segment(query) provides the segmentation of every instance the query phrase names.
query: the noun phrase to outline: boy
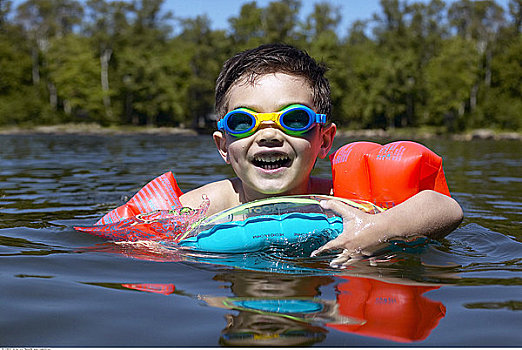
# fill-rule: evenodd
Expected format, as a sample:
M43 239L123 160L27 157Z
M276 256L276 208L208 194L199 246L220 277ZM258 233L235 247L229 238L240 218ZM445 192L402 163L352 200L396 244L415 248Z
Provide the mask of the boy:
M270 44L236 54L226 62L216 84L216 111L221 118L213 138L220 154L227 164L231 165L238 177L208 184L182 195L180 199L182 205L197 208L205 194L210 200L208 215L254 200L273 196L299 194L332 194L332 181L310 176L317 158L325 158L331 149L336 130L335 124L327 121L331 108L329 83L324 76L326 70L305 53L291 46L279 44ZM334 200L325 201L320 204L326 209L330 209L343 217L344 225L343 233L314 252L312 256L331 249L344 249L342 253L330 264L335 267L344 267L353 259L360 257L364 250L388 238L400 236L405 237L421 233L431 237L443 237L456 228L462 220L462 210L457 202L448 196L432 191L422 191L402 203L378 215L371 215ZM277 119L277 112L285 113L285 118Z

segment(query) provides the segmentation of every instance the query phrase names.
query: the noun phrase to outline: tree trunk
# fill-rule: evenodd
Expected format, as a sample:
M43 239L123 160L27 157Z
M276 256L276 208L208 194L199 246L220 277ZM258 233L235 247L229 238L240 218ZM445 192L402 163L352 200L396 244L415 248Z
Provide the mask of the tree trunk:
M38 54L38 50L35 46L32 49L32 80L34 85L38 85L40 81L39 64Z
M108 73L109 63L112 53L112 49L105 49L100 56L101 70L101 83L103 94L103 102L107 119L112 120L112 114L111 101L109 91L109 75Z
M486 53L486 58L485 77L485 85L486 87L490 87L491 85L491 77L492 75L491 68L492 54L491 49L488 49Z
M57 91L56 87L53 82L48 82L49 100L49 102L53 110L56 110L57 108L58 99L57 95Z
M470 110L472 113L475 109L477 104L477 98L479 86L478 83L477 83L472 86L470 93L470 101L469 99L470 105Z
M63 102L64 113L69 116L71 115L72 111L72 107L70 102L68 101L70 100L65 99Z

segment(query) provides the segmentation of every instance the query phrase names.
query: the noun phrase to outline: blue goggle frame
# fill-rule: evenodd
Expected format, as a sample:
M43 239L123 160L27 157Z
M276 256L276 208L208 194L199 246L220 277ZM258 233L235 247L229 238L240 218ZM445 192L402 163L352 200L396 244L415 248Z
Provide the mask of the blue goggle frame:
M322 124L326 123L327 116L324 114L318 114L308 107L300 104L294 104L285 108L278 112L266 113L258 113L246 108L238 108L227 113L217 124L218 130L227 132L235 137L240 138L246 137L255 133L263 121L272 121L282 130L289 135L296 136L304 134L316 124Z

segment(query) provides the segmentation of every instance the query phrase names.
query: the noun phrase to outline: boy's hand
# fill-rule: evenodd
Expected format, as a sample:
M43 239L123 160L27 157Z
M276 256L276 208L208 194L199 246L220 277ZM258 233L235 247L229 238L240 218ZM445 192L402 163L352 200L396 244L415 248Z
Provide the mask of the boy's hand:
M333 267L337 267L344 268L352 262L361 259L363 254L367 254L366 249L383 241L386 237L383 230L379 229L380 225L379 214L369 214L336 200L326 200L320 202L321 208L331 210L343 218L343 232L336 238L314 251L311 255L312 257L329 250L343 249L342 253L329 264Z
M324 209L330 209L343 218L343 232L335 239L327 243L312 253L311 257L325 251L335 249L344 249L342 253L330 263L331 267L345 267L350 263L361 258L367 249L394 237L408 237L420 234L432 238L442 238L458 227L462 220L463 214L460 205L452 198L431 190L423 190L402 203L379 214L368 214L335 200L328 200L320 203Z

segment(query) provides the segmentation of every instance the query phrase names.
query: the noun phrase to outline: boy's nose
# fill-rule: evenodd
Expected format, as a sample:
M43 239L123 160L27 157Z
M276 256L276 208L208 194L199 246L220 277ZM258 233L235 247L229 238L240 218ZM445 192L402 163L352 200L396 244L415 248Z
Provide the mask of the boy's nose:
M259 128L256 133L256 137L259 142L282 142L282 131L278 127L276 123L272 121L263 121L259 126Z

